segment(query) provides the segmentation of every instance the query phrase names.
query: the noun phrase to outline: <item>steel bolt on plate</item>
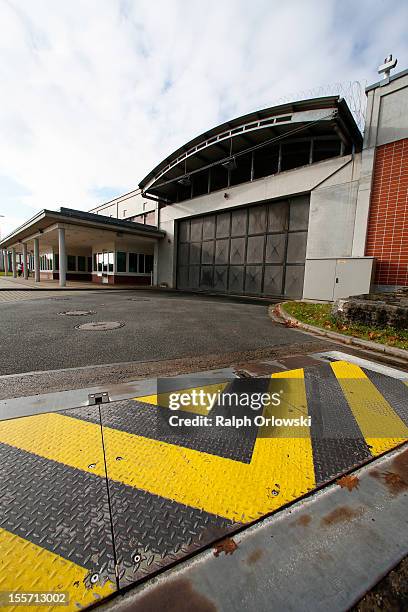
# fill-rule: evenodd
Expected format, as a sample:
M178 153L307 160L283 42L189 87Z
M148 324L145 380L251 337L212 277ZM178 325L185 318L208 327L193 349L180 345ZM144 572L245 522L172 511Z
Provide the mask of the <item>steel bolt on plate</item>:
M96 314L96 311L86 310L72 310L68 311L65 311L57 313L62 316L81 316L92 315Z

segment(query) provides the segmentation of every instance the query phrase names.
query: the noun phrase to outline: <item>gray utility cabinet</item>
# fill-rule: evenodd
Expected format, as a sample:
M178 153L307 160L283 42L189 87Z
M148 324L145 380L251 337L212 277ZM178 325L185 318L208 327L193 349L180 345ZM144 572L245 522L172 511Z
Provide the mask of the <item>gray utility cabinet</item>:
M303 297L307 299L333 301L339 298L345 298L354 295L369 293L373 276L375 260L373 257L346 257L344 258L331 258L307 259L305 266L305 276Z

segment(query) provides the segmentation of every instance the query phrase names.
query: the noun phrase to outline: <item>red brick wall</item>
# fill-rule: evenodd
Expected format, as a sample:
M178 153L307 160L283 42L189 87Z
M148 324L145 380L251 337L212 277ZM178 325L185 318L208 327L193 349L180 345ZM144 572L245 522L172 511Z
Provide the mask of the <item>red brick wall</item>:
M377 261L375 283L383 285L408 285L408 138L377 147L375 160L373 181L366 247L366 255L376 257Z

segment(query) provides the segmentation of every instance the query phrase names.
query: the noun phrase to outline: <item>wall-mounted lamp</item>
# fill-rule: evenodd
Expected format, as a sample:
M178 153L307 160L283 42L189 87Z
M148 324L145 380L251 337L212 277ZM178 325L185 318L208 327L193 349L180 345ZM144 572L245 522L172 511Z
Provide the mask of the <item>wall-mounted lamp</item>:
M226 170L233 170L237 168L237 166L236 159L233 157L229 159L221 164Z
M181 178L177 181L180 185L185 186L190 186L191 184L191 179L188 175Z

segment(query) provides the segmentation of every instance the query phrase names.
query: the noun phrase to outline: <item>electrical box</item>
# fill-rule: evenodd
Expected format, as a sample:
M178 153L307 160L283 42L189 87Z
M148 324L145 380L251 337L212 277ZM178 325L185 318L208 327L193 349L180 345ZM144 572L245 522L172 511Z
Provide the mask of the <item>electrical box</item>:
M306 259L304 283L303 298L308 299L331 301L356 295L369 293L371 286L374 270L375 262L375 258L371 257L346 257L344 258L332 258L310 259Z

